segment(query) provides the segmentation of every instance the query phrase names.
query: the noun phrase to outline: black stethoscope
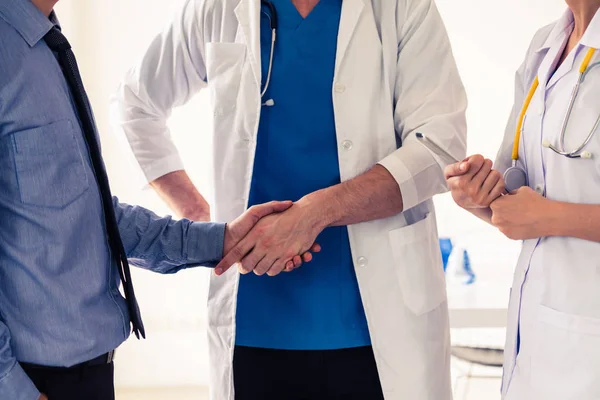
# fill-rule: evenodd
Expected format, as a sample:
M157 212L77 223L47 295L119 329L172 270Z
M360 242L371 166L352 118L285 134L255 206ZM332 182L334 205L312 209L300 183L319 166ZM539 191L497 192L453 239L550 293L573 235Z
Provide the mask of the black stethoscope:
M268 70L264 88L261 92L261 98L263 98L268 88L270 82L273 65L273 61L274 51L276 39L276 32L278 28L278 21L276 9L272 2L265 0L261 0L261 5L269 9L269 13L263 10L262 9L262 13L266 15L269 20L269 24L271 31L271 42L269 62ZM271 98L263 103L264 106L273 106L274 102Z

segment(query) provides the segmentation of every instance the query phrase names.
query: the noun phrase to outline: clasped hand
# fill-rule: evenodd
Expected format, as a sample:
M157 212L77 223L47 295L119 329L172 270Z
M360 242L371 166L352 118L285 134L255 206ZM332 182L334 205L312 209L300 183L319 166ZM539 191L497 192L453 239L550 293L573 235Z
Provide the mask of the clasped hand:
M282 202L272 202L252 207L226 227L223 258L215 268L215 274L221 275L237 262L239 271L244 274L252 272L258 275L265 275L274 276L282 272L289 272L312 260L312 253L320 252L320 246L314 242L321 229L315 219L309 215L302 201L295 203L286 201Z
M528 187L523 187L511 193L507 193L502 175L496 170L492 169L492 161L480 155L474 155L459 163L449 165L445 170L445 176L453 198L458 205L477 214L477 209L487 209L491 211L490 222L509 238L515 240L524 240L548 236L552 227L550 222L552 213L553 201L547 199Z

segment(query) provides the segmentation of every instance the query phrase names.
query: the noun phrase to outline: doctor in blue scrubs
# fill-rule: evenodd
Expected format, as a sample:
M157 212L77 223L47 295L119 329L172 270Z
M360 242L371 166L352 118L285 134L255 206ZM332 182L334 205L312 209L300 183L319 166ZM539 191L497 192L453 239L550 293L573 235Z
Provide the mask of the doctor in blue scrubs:
M221 260L211 278L208 302L209 380L212 400L355 400L451 400L448 310L432 197L448 189L442 171L446 164L417 140L416 132L427 134L457 158L464 158L466 99L443 23L433 0L271 0L188 0L173 20L151 43L138 64L128 72L113 99L113 122L125 137L143 175L142 184L151 184L178 214L194 220L227 220L250 206L278 199L291 199L295 204L279 215L265 217ZM205 88L210 96L209 126L199 117L197 133L212 137L213 194L210 205L190 181L167 126L173 108L184 104ZM308 265L296 269L287 262L317 242L323 249Z
M368 329L352 261L347 226L325 228L316 241L326 250L314 258L310 268L300 268L291 273L270 277L266 275L247 274L241 276L238 295L236 344L234 367L236 399L288 399L296 391L296 398L317 399L365 399L374 400L383 398L372 351ZM340 183L340 173L331 89L333 84L337 39L342 0L322 0L304 17L290 0L273 0L279 19L271 79L263 99L275 105L263 108L260 119L249 205L261 204L279 198L298 200L308 194ZM271 36L268 8L263 6L261 26L261 51L263 88L268 74ZM285 366L272 375L264 376L274 365ZM271 302L272 297L282 301ZM298 326L298 318L304 323Z

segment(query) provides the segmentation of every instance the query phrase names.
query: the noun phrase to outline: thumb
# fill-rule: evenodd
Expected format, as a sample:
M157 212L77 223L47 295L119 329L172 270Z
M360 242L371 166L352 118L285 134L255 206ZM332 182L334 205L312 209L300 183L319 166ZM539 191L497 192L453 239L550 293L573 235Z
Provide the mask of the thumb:
M449 178L463 175L469 171L469 160L465 160L460 162L448 165L445 169L444 171L445 177L445 179L449 179Z
M259 219L264 217L273 213L277 213L282 212L286 210L291 207L293 203L290 201L272 201L267 203L262 204L251 207L249 211L251 212L253 216Z

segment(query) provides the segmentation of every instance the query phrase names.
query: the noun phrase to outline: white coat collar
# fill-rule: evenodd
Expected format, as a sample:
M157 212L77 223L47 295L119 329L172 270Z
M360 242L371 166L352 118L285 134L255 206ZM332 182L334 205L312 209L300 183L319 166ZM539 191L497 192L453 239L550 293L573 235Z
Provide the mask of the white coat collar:
M596 13L590 24L587 29L580 41L581 44L587 47L591 47L593 48L600 49L600 8Z
M536 50L536 53L540 53L549 50L556 42L562 36L569 30L574 21L573 15L569 8L567 9L559 20L555 23L553 28L549 35L541 47Z
M365 7L365 2L368 0L344 0L342 3L342 7L340 23L338 34L338 39L336 59L335 72L337 74L346 54L347 49Z
M540 52L546 51L551 48L554 43L558 40L561 35L564 35L574 22L574 18L570 9L567 9L563 15L555 24L550 34L542 46L535 51ZM600 10L599 8L579 43L584 46L600 49Z
M260 0L241 0L235 9L235 13L246 43L251 59L251 65L254 77L260 88L261 76L261 70L260 66L261 58L260 35Z

